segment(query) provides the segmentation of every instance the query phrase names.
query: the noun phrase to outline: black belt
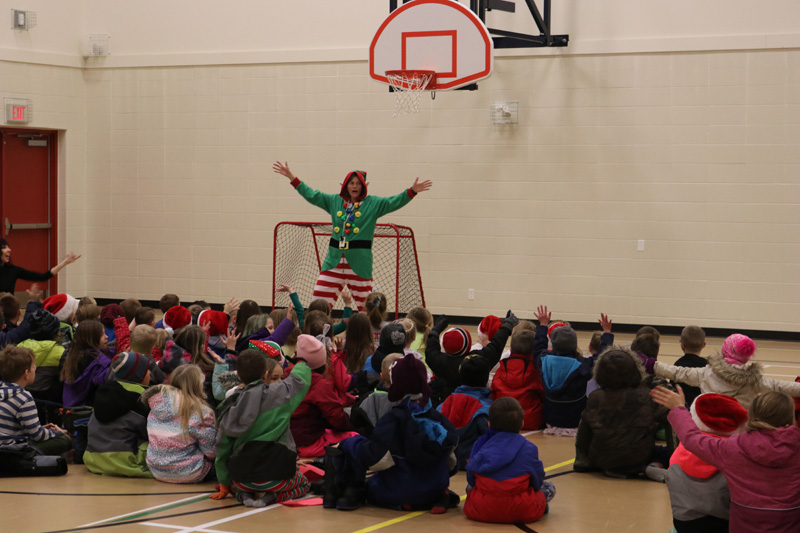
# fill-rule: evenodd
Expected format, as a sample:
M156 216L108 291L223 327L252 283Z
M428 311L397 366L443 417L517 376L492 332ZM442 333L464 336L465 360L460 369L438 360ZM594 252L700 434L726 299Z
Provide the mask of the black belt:
M331 238L330 242L330 246L334 248L345 250L350 249L371 249L372 245L372 240L358 240L345 242L343 248L340 244L340 241L336 239Z

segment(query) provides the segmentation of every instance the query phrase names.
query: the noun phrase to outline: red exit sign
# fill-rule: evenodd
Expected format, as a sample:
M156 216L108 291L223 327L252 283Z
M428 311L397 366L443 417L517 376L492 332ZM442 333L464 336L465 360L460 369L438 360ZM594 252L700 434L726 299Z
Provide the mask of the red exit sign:
M26 104L6 104L6 123L11 124L27 124L30 120L28 105Z

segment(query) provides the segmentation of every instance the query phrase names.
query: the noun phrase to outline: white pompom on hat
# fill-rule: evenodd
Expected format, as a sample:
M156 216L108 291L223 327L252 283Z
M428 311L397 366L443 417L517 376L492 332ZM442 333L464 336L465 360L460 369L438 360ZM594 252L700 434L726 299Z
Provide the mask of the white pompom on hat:
M74 315L78 308L79 303L77 299L68 294L63 293L51 296L47 298L42 302L43 308L53 314L62 322L67 322Z

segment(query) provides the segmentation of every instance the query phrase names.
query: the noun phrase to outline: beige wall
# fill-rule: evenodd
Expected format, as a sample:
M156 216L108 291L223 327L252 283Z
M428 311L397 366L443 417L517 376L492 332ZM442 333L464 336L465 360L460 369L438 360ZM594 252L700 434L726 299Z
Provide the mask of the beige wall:
M800 180L800 48L714 51L569 55L497 54L494 74L475 92L446 92L422 101L420 115L392 118L393 100L385 88L368 79L366 62L357 60L240 65L127 68L96 65L80 68L0 61L0 95L32 97L36 111L34 127L62 129L60 152L60 250L74 249L85 256L61 275L62 290L99 297L157 299L166 291L217 302L234 296L270 302L272 230L280 220L327 220L324 213L304 202L270 166L275 159L288 160L296 174L318 188L333 192L348 169L367 169L373 194L392 195L411 184L415 176L434 180L434 188L385 220L409 225L415 230L428 306L435 312L477 316L512 308L529 317L538 304L547 304L560 319L589 320L606 311L618 322L800 331ZM494 127L488 117L491 102L519 101L519 125ZM467 301L467 288L475 288L476 300ZM635 251L639 239L645 240L645 252Z

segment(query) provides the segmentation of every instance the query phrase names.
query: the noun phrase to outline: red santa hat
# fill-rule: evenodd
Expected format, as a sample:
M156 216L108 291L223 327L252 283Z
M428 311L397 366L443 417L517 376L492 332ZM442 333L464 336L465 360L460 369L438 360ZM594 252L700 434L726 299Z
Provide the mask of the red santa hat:
M56 294L45 299L42 304L44 309L55 315L61 322L65 322L69 321L77 310L79 304L78 300L68 294Z
M469 332L461 328L450 328L442 335L442 348L445 353L455 356L461 356L466 354L470 348L472 343Z
M484 335L490 342L494 336L502 325L500 318L494 315L488 315L481 321L478 327L478 331L479 335Z
M165 313L162 321L165 330L166 330L171 334L190 324L191 322L191 314L188 309L182 306L173 306Z
M717 393L705 393L698 396L692 404L690 411L695 423L702 432L714 434L720 436L730 436L739 432L748 420L748 412L735 398Z
M207 324L209 324L208 335L210 337L223 335L222 334L227 334L229 321L227 316L224 312L212 310L204 310L198 317L198 326L203 327Z
M555 329L568 325L562 322L555 322L548 327L548 337L551 338L553 333Z

